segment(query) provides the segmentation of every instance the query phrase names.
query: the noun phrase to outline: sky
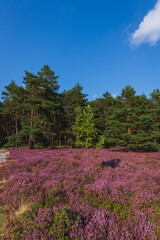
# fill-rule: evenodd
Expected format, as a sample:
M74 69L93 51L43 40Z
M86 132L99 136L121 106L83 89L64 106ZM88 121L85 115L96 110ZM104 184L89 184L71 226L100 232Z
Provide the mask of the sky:
M106 91L110 92L113 96L120 95L122 89L127 85L131 85L136 90L137 94L145 93L148 97L153 90L160 87L160 0L102 0L6 0L1 0L0 13L0 94L13 79L19 87L22 83L25 70L36 74L47 63L59 78L60 92L71 89L78 82L84 87L83 92L89 94L88 98L91 100L101 97Z

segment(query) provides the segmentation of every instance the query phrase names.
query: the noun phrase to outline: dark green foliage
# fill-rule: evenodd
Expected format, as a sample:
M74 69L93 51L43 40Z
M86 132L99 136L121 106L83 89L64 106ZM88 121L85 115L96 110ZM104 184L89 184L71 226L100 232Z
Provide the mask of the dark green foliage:
M7 91L2 93L4 100L3 117L7 119L5 129L6 127L6 139L8 140L5 146L12 147L16 146L20 146L24 144L28 144L29 148L38 147L45 147L49 145L54 145L55 141L54 137L59 130L57 126L57 121L59 113L59 105L60 107L59 96L57 92L59 86L54 71L50 70L49 66L45 65L37 75L25 71L25 75L23 83L26 88L19 87L12 81L9 85L5 87Z
M37 76L27 72L23 82L26 86L27 96L26 100L27 114L29 116L26 120L24 128L27 130L29 141L29 147L32 148L36 142L37 143L42 146L48 145L47 142L49 143L50 139L49 135L52 131L56 133L56 123L58 111L57 110L59 106L57 90L60 88L57 82L57 77L54 72L55 71L50 70L48 64L41 69L41 72L37 72ZM53 146L53 141L52 144Z
M131 150L138 151L158 151L158 144L156 144L156 140L159 136L158 135L158 131L155 131L155 124L156 114L154 110L150 106L150 100L147 99L145 95L137 96L136 97L134 89L129 86L122 90L121 97L116 98L115 104L109 108L109 119L106 123L106 127L104 132L105 140L105 147L116 146L121 146L126 147Z
M128 148L133 151L138 152L157 152L159 149L159 145L157 143L151 142L145 142L147 143L138 144L134 144L128 145Z
M158 89L154 90L151 94L151 98L152 106L151 106L155 114L154 123L153 127L156 135L156 139L155 141L159 143L160 143L160 90Z
M104 96L101 98L99 98L94 101L91 101L91 106L94 114L95 120L95 125L100 135L103 134L103 133L105 129L105 125L106 121L108 118L108 109L114 104L114 100L110 93L108 92L102 95Z
M75 123L76 113L75 109L79 107L85 107L87 104L87 98L86 100L87 94L82 93L83 88L78 82L73 88L67 91L64 91L62 95L63 95L64 113L64 117L65 121L64 125L66 130L64 135L65 145L73 145L75 141L75 138L73 132L72 125Z
M13 80L9 85L5 87L6 91L3 91L2 94L2 99L4 99L4 105L2 111L4 122L5 136L8 141L7 145L10 146L16 146L16 148L21 141L21 140L18 135L18 131L21 130L21 122L24 111L23 109L25 105L24 104L25 99L26 95L26 90L22 87L17 86Z
M19 86L13 81L8 85L2 93L3 102L0 102L0 147L14 147L27 146L30 148L37 148L63 146L76 146L76 138L72 127L76 121L76 113L75 109L80 107L84 108L88 105L87 94L82 93L83 87L78 83L71 89L62 93L58 93L59 87L57 79L58 78L48 65L44 65L40 71L35 74L25 71L23 86ZM94 134L92 146L95 146L98 141L102 147L104 141L105 147L124 147L130 150L139 151L157 151L160 147L160 89L154 89L149 100L144 94L136 96L136 91L131 86L127 85L122 91L121 95L113 98L110 93L106 91L103 96L89 103L93 112L94 122L94 126L96 130L96 134Z

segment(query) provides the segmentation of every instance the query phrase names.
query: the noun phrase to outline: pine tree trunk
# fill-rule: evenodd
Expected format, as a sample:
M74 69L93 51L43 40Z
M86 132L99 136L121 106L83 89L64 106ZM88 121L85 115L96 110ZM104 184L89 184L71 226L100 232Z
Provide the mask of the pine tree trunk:
M117 141L118 133L116 133L116 148L117 146Z
M61 146L61 133L59 133L59 146Z
M154 103L154 114L156 111L156 105ZM155 137L154 142L155 144L157 141ZM154 131L156 135L156 128L154 128ZM156 123L155 119L154 121L154 125Z
M61 146L61 119L60 117L59 124L59 146Z
M31 150L33 147L33 138L31 134L29 136L29 141L28 146ZM33 123L33 115L34 113L32 109L31 113L31 117L30 130L32 129Z
M52 133L51 144L53 148L54 145L54 137Z
M130 111L130 101L128 101L127 106L128 104L127 110ZM129 124L130 122L130 115L128 113L127 120ZM130 135L131 134L130 129L128 126L128 134Z

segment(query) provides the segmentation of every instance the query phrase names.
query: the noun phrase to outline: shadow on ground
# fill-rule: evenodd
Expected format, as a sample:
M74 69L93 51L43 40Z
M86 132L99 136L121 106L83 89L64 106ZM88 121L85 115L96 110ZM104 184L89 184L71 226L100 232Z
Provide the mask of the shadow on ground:
M120 164L120 159L112 159L114 160L104 161L101 163L102 168L103 167L109 167L109 166L113 168L113 169L117 168Z

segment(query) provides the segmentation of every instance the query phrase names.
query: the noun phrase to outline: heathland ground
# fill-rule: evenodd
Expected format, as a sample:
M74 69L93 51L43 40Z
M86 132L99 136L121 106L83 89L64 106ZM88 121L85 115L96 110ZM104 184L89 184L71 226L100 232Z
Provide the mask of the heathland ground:
M109 240L122 239L120 240L144 239L153 240L160 239L160 152L150 153L116 152L104 149L90 149L90 167L89 172L87 166L87 158L85 149L45 149L39 150L35 149L31 150L27 149L9 149L10 155L5 163L0 165L0 231L1 239L23 239L27 240L38 239L75 239L92 240L105 239Z

